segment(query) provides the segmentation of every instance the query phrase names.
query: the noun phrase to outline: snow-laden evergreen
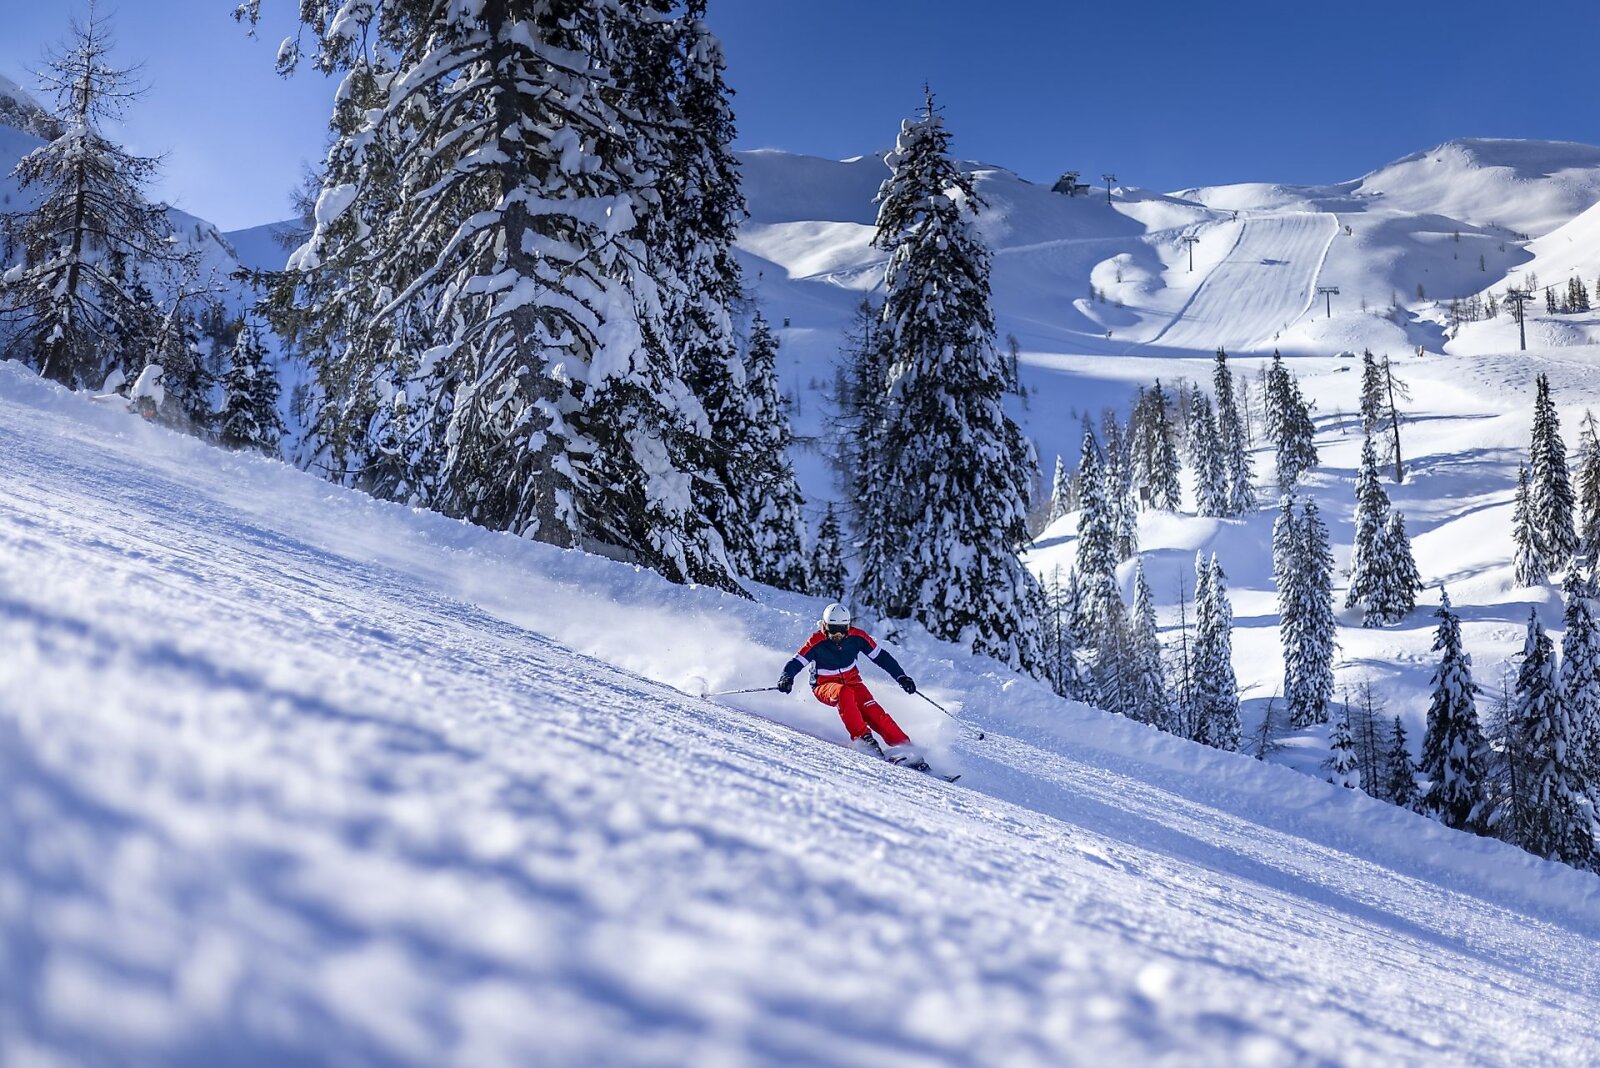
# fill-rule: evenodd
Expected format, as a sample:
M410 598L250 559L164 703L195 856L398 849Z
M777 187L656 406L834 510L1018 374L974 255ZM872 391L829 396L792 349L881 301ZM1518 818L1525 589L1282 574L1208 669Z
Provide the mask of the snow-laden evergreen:
M1047 520L1052 522L1071 511L1073 506L1072 480L1061 454L1056 455L1051 489L1050 508Z
M162 363L167 352L185 358L176 302L161 308L152 294L152 285L175 292L193 284L197 261L193 252L175 241L165 207L149 201L147 191L158 175L160 159L134 155L109 139L105 128L121 122L136 95L133 70L116 67L109 58L113 45L105 19L92 9L87 23L74 26L69 44L48 56L40 78L56 99L60 136L22 157L12 177L33 203L0 215L0 252L20 251L21 261L0 272L0 355L22 361L46 377L74 388L98 389L114 372L131 381L149 363L166 367L177 412L186 420L209 413L209 389L195 395L187 368Z
M1294 497L1285 495L1273 532L1273 561L1278 590L1280 629L1285 668L1283 691L1291 726L1300 729L1327 721L1334 688L1333 661L1336 640L1332 596L1333 558L1325 525L1321 521L1314 502L1307 500L1297 513Z
M1197 553L1195 597L1196 624L1193 657L1193 706L1189 715L1196 742L1233 752L1239 748L1241 728L1236 677L1232 662L1232 608L1227 596L1224 573L1215 555L1207 562L1203 553Z
M222 381L225 400L218 428L218 439L231 448L250 449L277 456L284 428L278 409L280 384L274 371L268 362L259 324L251 319L238 324L237 337L228 354L229 368Z
M1350 710L1347 702L1341 704L1339 712L1334 716L1329 742L1329 766L1331 771L1330 782L1351 789L1362 789L1362 778L1350 727Z
M1219 444L1217 425L1210 399L1197 386L1190 394L1188 450L1190 466L1194 472L1196 513L1202 516L1224 516L1230 514L1230 497L1223 457Z
M1121 511L1108 496L1114 481L1107 476L1099 447L1092 431L1086 429L1077 473L1079 514L1074 573L1081 591L1081 613L1089 630L1094 633L1104 615L1111 611L1110 602L1119 598L1116 576L1118 523Z
M1536 378L1536 395L1530 454L1528 513L1535 535L1535 543L1546 567L1546 578L1551 570L1563 570L1580 545L1575 524L1575 499L1570 478L1565 446L1560 431L1559 417L1551 397L1548 374L1540 373Z
M1597 835L1593 807L1581 762L1582 746L1562 698L1554 646L1540 623L1536 610L1531 610L1523 652L1517 675L1511 724L1516 760L1524 772L1513 787L1522 793L1522 803L1515 808L1523 824L1500 833L1537 855L1559 859L1567 863L1581 866L1593 863Z
M1422 751L1420 773L1428 782L1422 801L1425 811L1453 828L1480 831L1487 814L1483 811L1486 747L1478 717L1475 700L1480 691L1471 675L1471 657L1462 647L1459 616L1452 610L1448 594L1441 590L1441 603L1434 615L1440 620L1432 648L1441 657L1432 679L1432 693Z
M1515 493L1512 519L1513 567L1514 580L1518 586L1529 587L1543 585L1547 580L1551 569L1542 550L1543 541L1534 516L1527 466L1519 466L1517 489Z
M1174 731L1176 727L1162 659L1162 647L1159 639L1154 595L1147 580L1142 557L1135 564L1134 595L1129 625L1129 674L1128 683L1130 716L1167 731Z
M316 373L319 461L337 475L384 494L552 544L586 546L637 560L675 579L733 588L736 579L717 525L732 512L712 461L712 427L672 344L691 335L678 296L724 262L716 230L739 210L719 186L693 207L663 204L662 183L705 180L717 167L683 163L693 136L681 107L690 93L673 58L689 47L704 56L708 40L700 28L617 0L572 5L422 2L349 5L313 0L300 9L321 70L343 71L310 239L294 253L273 297L275 325L308 357ZM728 132L711 120L699 144L714 156ZM708 243L697 251L663 251L675 241Z
M1593 585L1572 571L1564 584L1565 599L1560 682L1560 692L1575 751L1570 760L1582 771L1593 799L1600 804L1600 625L1596 621Z
M1359 397L1359 407L1363 432L1371 436L1378 431L1387 404L1385 374L1371 350L1366 348L1362 354L1362 364Z
M832 601L845 602L848 579L844 553L842 528L834 505L830 502L818 527L811 554L811 594Z
M1368 435L1364 441L1355 487L1356 503L1349 583L1345 601L1346 607L1359 607L1363 614L1363 625L1370 627L1393 625L1404 619L1413 609L1422 584L1402 514L1391 510L1390 501L1380 482L1372 438Z
M1298 382L1284 366L1281 354L1275 351L1267 373L1265 404L1267 432L1276 453L1276 475L1280 494L1292 492L1304 474L1318 464L1318 452L1314 441L1315 427L1310 414L1310 407L1303 397Z
M1177 444L1177 431L1172 420L1171 402L1157 378L1138 409L1135 455L1135 483L1151 507L1174 512L1181 509L1180 461Z
M1580 446L1581 456L1578 480L1579 515L1578 521L1579 549L1586 569L1593 573L1600 565L1600 428L1591 409L1586 411L1580 430Z
M1391 747L1387 755L1388 774L1386 784L1387 799L1397 806L1415 811L1421 811L1421 800L1417 784L1418 770L1410 755L1404 726L1401 717L1396 715L1393 727Z
M795 479L790 453L793 441L787 414L777 390L776 363L780 343L765 319L758 312L750 331L744 406L747 412L736 447L748 458L736 468L730 468L732 497L744 517L740 525L748 530L748 553L740 562L741 572L754 580L786 590L805 591L810 585L804 541L804 503Z
M1231 373L1224 350L1219 348L1215 355L1213 373L1216 412L1217 446L1226 492L1226 505L1222 515L1236 516L1248 513L1257 506L1253 483L1253 463Z
M904 551L904 564L892 581L874 577L867 587L899 586L879 608L917 619L936 636L959 641L1015 667L1033 668L1039 662L1036 624L1029 611L1035 581L1017 557L1027 539L1026 518L1036 463L1032 447L1002 407L1009 373L995 346L989 284L989 254L973 224L980 206L970 181L949 154L950 136L930 94L920 117L904 123L895 149L886 160L892 172L879 191L876 245L889 255L884 277L883 342L890 359L883 447L893 466L889 480L875 491Z

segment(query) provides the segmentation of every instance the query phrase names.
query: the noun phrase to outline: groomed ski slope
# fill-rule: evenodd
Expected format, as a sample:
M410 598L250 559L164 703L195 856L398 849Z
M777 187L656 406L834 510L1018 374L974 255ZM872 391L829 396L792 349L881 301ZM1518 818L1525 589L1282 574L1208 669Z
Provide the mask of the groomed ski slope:
M1236 243L1230 253L1211 269L1178 314L1143 345L1194 350L1216 345L1218 336L1248 339L1243 347L1251 349L1270 347L1273 338L1312 308L1322 264L1338 230L1337 216L1322 213L1292 212L1243 219Z
M0 364L0 1012L0 1064L889 1065L1587 1063L1600 1056L1599 882L1286 770L1202 749L1052 698L1039 688L914 634L900 651L927 688L989 734L966 742L911 698L877 687L894 712L964 779L954 787L844 750L836 719L801 695L722 708L677 689L765 684L804 632L817 604L776 595L764 606L367 499L271 461L219 452L44 384L14 364Z

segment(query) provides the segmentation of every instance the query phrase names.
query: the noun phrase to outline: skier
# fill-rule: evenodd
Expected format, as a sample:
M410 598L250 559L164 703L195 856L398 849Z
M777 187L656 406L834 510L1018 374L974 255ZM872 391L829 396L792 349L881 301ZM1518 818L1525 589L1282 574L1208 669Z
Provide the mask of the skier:
M825 608L817 630L783 668L777 687L783 693L791 692L795 678L808 662L812 666L814 695L824 704L836 707L857 749L918 770L929 770L926 762L912 751L910 739L867 689L855 664L858 656L864 653L893 677L908 695L916 692L915 682L905 673L893 656L864 631L851 626L850 610L835 602ZM889 747L886 753L872 733L880 734Z

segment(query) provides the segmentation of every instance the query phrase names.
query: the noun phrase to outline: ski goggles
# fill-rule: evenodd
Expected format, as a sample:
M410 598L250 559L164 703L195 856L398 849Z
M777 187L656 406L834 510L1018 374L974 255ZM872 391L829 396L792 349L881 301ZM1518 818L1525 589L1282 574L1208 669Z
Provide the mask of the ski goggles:
M850 629L849 624L826 624L824 630L826 635L830 637L843 637L847 635Z

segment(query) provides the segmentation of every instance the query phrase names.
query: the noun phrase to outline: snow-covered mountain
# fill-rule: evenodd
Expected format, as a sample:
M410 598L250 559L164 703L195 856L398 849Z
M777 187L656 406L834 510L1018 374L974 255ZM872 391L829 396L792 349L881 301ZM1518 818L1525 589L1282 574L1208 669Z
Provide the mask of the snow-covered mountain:
M1593 878L1243 755L1218 753L1066 702L957 650L912 633L898 648L931 693L987 735L977 742L915 699L881 686L882 699L962 782L951 786L845 749L837 717L805 697L764 694L707 702L693 694L769 680L817 613L815 601L774 595L757 604L345 492L281 464L208 447L0 365L0 784L0 1062L23 1063L355 1063L589 1066L719 1064L889 1065L1591 1063L1600 1053L1600 901Z
M0 75L0 125L24 133L47 140L60 136L61 126L38 102L34 97L4 75Z

